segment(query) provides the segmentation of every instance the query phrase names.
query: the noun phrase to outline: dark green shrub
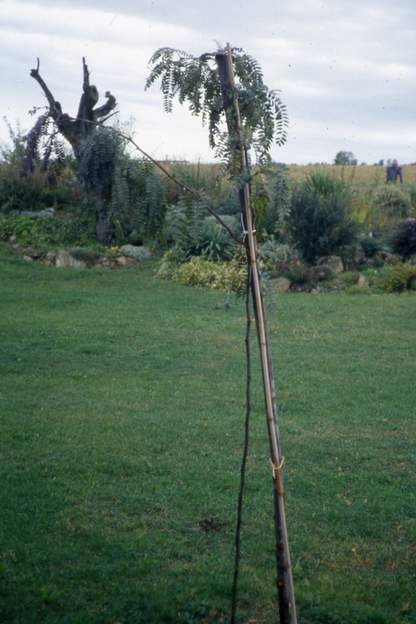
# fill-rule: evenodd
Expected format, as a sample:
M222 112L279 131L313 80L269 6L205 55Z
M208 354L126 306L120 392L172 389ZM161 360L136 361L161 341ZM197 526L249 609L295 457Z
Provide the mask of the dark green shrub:
M241 209L237 190L233 189L226 193L221 195L216 202L213 207L219 214L224 215L231 215L239 217Z
M385 250L385 245L383 241L379 238L375 237L367 237L360 240L360 245L364 253L367 258L372 258L377 253L381 251Z
M22 178L14 174L8 167L6 172L4 168L0 173L0 212L6 214L14 211L18 212L23 211L36 211L53 205L53 198L46 188L45 183L38 177L30 176Z
M351 194L346 184L326 173L318 173L310 176L306 181L295 188L292 195L291 208L288 220L289 229L293 242L306 262L315 262L319 257L339 253L346 246L351 244L355 237L356 227L351 218Z
M311 287L315 286L318 281L318 277L316 273L313 269L313 267L311 267L302 262L295 261L287 264L285 268L282 271L282 275L291 281L293 285L302 286L307 286Z
M416 253L416 218L408 218L397 226L394 231L390 243L393 251L401 256L405 260Z
M271 275L278 275L284 267L295 258L296 255L293 249L287 244L277 242L275 239L270 237L263 242L259 247L259 256L262 265L262 269Z

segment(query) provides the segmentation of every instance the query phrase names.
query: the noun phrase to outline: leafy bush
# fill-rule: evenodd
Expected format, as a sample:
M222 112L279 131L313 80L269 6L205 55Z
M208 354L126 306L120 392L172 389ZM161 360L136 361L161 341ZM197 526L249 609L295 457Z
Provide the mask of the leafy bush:
M339 252L354 240L356 232L356 226L351 219L351 197L347 184L325 173L317 173L312 175L303 183L297 186L292 195L291 209L288 219L289 230L294 243L299 249L304 259L308 262L313 262L321 256L326 256Z
M232 291L240 294L245 291L247 275L246 265L241 261L235 259L229 262L214 262L201 257L193 257L190 261L180 265L173 274L172 278L176 281L183 284L202 287L228 292Z
M336 276L336 281L341 284L345 287L350 287L356 285L359 279L360 275L361 274L357 271L346 271Z
M88 215L84 215L77 218L73 217L69 219L47 218L48 217L39 218L23 216L9 216L0 218L0 240L7 241L12 237L15 237L17 243L24 245L47 246L64 245L62 244L83 245L95 240L94 231L94 225Z
M283 276L290 280L294 284L300 286L308 286L312 287L315 286L318 280L317 272L314 272L313 268L300 261L295 261L290 263L286 266L282 272Z
M395 265L387 276L384 282L384 288L391 292L402 292L408 290L416 290L416 267L405 263Z
M401 256L405 260L414 254L416 254L416 218L409 218L398 225L392 235L390 243L393 251Z
M23 178L20 178L7 168L7 171L3 168L0 173L0 212L6 214L14 211L18 212L23 211L33 211L40 210L53 204L53 199L47 189L45 184L40 177L31 176Z
M365 285L369 285L364 279L363 283L359 282L360 277L360 273L357 271L346 271L330 278L327 285L329 290L345 290L349 291L352 287L353 291L357 286L361 288Z
M380 209L383 218L388 220L392 219L403 218L409 215L412 209L410 198L403 190L393 185L388 185L377 192L374 199L376 207Z
M294 260L282 267L279 274L289 279L293 285L306 290L314 288L321 284L326 283L329 285L339 285L335 278L333 273L329 267L324 265L320 266L311 266L298 260Z
M270 237L263 242L259 247L259 257L261 261L263 270L271 274L279 273L280 269L294 259L295 255L294 250L287 244L277 242L276 240Z
M312 275L311 267L308 266L302 262L293 262L287 266L284 272L284 276L288 278L292 283L300 286L306 284L310 284L314 281Z
M186 258L184 254L181 249L177 246L176 246L166 252L162 257L158 267L157 273L157 277L164 279L172 279L175 272L181 264L185 262Z
M387 277L390 273L391 267L387 265L376 267L370 267L366 268L360 272L365 278L369 286L373 290L384 290L384 284Z

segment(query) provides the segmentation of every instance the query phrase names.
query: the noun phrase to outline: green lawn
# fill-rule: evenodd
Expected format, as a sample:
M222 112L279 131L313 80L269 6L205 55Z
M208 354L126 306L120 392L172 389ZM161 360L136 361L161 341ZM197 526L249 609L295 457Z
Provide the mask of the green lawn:
M0 266L0 416L1 421L0 580L0 621L5 623L136 624L227 622L229 606L235 513L244 420L244 310L240 301L225 310L223 295L155 280L152 267L115 271L55 269L8 259L3 248ZM282 439L286 465L288 523L301 624L400 624L416 622L416 495L415 470L416 448L416 295L381 295L365 296L296 294L281 296L269 316L279 394ZM252 434L243 535L240 622L273 623L275 604L271 480L259 372L256 364Z

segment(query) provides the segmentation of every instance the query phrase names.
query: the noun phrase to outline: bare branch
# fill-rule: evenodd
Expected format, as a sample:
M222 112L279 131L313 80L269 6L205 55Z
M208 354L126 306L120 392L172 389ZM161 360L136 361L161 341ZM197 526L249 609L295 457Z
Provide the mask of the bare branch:
M62 114L62 110L60 104L54 98L51 92L42 77L40 76L39 72L40 62L38 57L37 59L37 65L36 69L32 69L30 72L31 77L35 79L41 87L45 95L49 105L49 113L55 120Z
M83 69L83 90L86 94L88 90L90 85L89 78L89 74L88 65L86 64L85 57L82 57Z

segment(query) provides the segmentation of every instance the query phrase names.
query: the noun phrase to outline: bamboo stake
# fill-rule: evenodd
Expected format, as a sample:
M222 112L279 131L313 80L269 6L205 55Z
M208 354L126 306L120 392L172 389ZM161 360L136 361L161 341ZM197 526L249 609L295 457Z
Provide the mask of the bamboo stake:
M272 368L272 362L257 259L257 246L251 205L249 183L245 182L240 192L240 203L246 230L246 249L248 262L251 273L251 285L258 339L260 354L267 426L273 475L273 485L276 547L276 561L279 614L280 624L297 624L296 608L285 509L282 467L283 463L277 427L277 414L275 396L275 387ZM228 44L226 51L217 52L216 59L220 77L222 97L230 136L236 138L240 155L240 174L246 174L248 165L246 151L242 139L241 119L238 100L235 90L234 76L231 49Z

